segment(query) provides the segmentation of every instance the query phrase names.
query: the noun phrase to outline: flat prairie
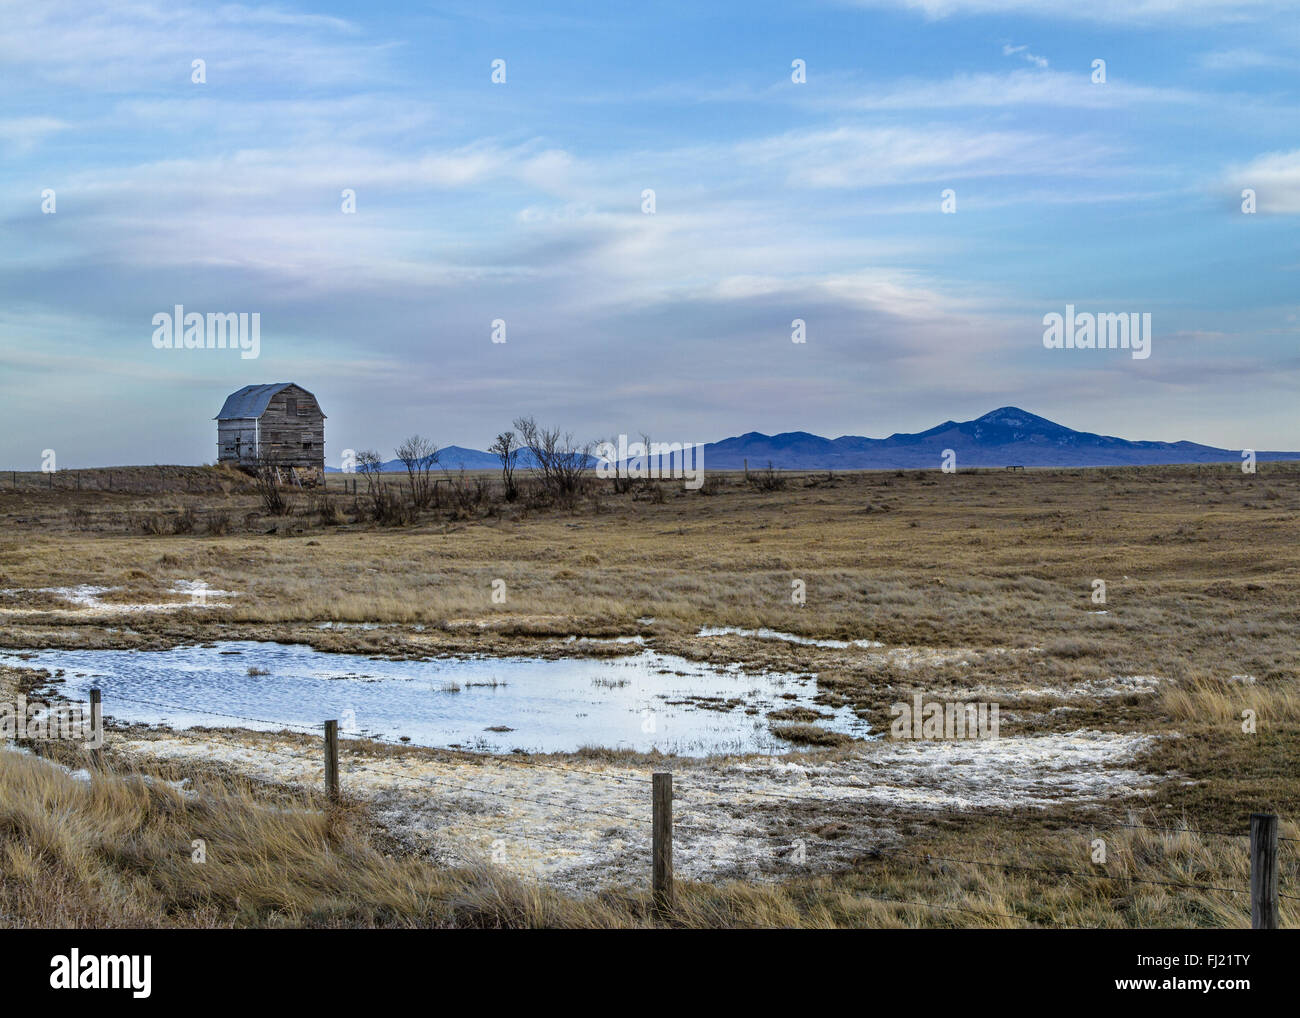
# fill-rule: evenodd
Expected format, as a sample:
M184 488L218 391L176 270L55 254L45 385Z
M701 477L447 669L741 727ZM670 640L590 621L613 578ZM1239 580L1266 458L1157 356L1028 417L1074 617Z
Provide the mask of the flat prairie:
M526 479L520 498L507 503L493 475L445 476L433 506L383 521L360 479L331 475L325 490L290 490L288 515L268 516L248 479L217 468L138 468L0 477L0 649L138 649L253 639L401 660L470 656L560 658L666 654L721 667L812 676L816 708L773 712L758 720L793 747L781 754L669 756L602 745L599 731L575 752L487 754L349 739L343 745L344 803L322 804L319 738L298 731L254 731L216 718L210 728L111 723L101 772L85 770L84 750L57 742L21 742L0 760L0 923L135 925L647 925L664 921L691 926L1249 926L1247 829L1251 812L1279 813L1284 840L1298 837L1300 725L1300 464L1266 463L1249 475L1237 465L1013 471L712 474L700 491L666 481L614 486L597 481L565 505L550 504ZM678 910L669 921L649 910L649 773L672 769L678 789ZM894 704L927 701L998 704L995 740L895 739ZM1282 924L1300 923L1297 841L1281 842ZM5 694L55 690L50 673L13 663L0 668ZM870 724L869 738L847 738L818 722L842 709ZM217 832L209 866L192 867L187 848L199 829ZM383 479L400 499L403 478Z

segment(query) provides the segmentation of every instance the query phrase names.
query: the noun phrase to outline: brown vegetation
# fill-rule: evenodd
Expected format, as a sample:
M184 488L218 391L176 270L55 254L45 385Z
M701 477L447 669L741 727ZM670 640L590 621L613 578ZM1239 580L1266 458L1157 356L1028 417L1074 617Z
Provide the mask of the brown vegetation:
M1021 472L781 474L782 488L715 472L700 492L658 481L662 502L588 482L561 500L532 472L521 472L513 502L499 473L464 476L420 510L393 477L332 475L318 503L300 499L289 517L267 516L249 479L212 469L131 476L138 489L0 484L0 643L9 646L152 646L220 638L300 639L324 648L389 654L571 652L566 635L652 634L658 649L698 658L816 674L822 703L852 705L884 729L891 698L998 691L1005 735L1090 729L1158 735L1137 765L1162 778L1140 815L1212 830L1242 830L1252 810L1300 811L1295 746L1300 744L1300 542L1300 465L1263 464L1253 477L1235 465ZM261 789L225 795L214 777L212 805L179 807L157 786L107 792L45 776L5 758L1 914L73 922L86 886L107 886L97 921L175 923L623 925L647 922L639 889L579 902L484 871L415 870L416 861L385 859L361 814L351 817L328 861L318 853L326 822L310 809L288 814L291 834L259 828ZM875 897L907 898L1048 922L1084 925L1242 925L1244 903L1231 896L1133 884L1101 887L945 862L942 883L929 869L877 857L831 875L795 878L778 887L687 887L681 922L697 925L1000 924L983 916L882 904ZM1080 844L1010 817L948 825L919 809L901 818L913 830L911 847L936 857L1017 859L1078 869ZM1193 835L1130 831L1110 846L1137 875L1241 884L1246 853ZM224 824L246 826L248 860L263 846L277 862L204 894L183 884L192 871L161 858L188 840L187 809L228 811ZM156 602L179 579L240 592L226 608L131 616L131 631L41 589L89 584L120 588L112 597ZM774 629L820 639L872 639L913 654L876 658L774 640L695 636L701 625ZM1111 689L1117 676L1158 676L1157 694ZM34 896L67 889L68 912L39 913ZM38 817L63 805L79 816L58 833ZM376 631L316 629L324 621L386 623ZM1284 855L1283 886L1296 893L1295 853ZM491 602L491 581L502 577L511 593L506 605ZM1242 732L1242 711L1256 712L1258 732ZM1093 579L1106 580L1106 603L1093 603ZM793 580L806 584L806 604L791 599ZM396 889L419 888L417 906ZM1298 918L1284 902L1284 925Z

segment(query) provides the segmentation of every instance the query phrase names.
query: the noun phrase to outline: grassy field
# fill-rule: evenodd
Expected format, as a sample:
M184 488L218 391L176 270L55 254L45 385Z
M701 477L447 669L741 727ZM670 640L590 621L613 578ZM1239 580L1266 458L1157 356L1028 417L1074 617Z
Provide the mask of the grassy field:
M293 492L290 515L267 516L246 479L217 469L121 468L106 491L99 472L84 472L80 484L0 486L0 647L158 647L204 639L280 639L328 649L402 656L461 653L572 655L563 637L643 634L657 649L697 659L816 674L820 702L852 707L887 732L890 704L919 691L929 698L996 690L1007 740L1084 731L1146 738L1132 767L1151 778L1146 795L1097 804L1140 825L1241 832L1251 811L1279 812L1286 836L1297 836L1300 663L1300 465L1264 463L1253 476L1236 465L945 474L936 471L788 475L774 491L735 475L713 475L701 492L646 484L621 493L601 484L563 508L530 493L508 504L493 486L446 481L438 506L397 527L374 522L362 491ZM134 777L77 781L26 756L0 755L0 921L11 924L386 925L636 925L649 922L643 889L616 886L588 894L557 890L486 866L445 866L397 839L360 797L332 815L294 786L251 778L220 762L180 764L110 745L114 773L191 778L196 795ZM686 883L678 922L687 925L1246 925L1245 896L1165 885L1245 886L1244 841L1123 827L1106 833L1111 863L1095 868L1077 800L1056 810L936 811L902 801L888 806L891 851L873 852L868 838L829 867L764 882ZM844 654L832 648L733 636L698 639L701 626L768 628L808 637L875 640L907 654ZM853 817L791 807L770 821L815 846L845 837ZM222 831L220 865L192 866L187 845L196 826ZM235 594L218 607L193 607L182 586L196 582ZM857 743L805 754L846 766L872 749ZM1294 842L1283 846L1282 891L1300 895ZM70 603L64 590L85 585L108 588L90 604ZM607 764L641 774L656 762L631 756ZM378 629L319 629L322 622L383 624ZM1 678L15 689L31 678L11 668ZM1283 924L1300 921L1291 899L1283 899ZM505 603L493 603L493 581L505 580ZM1155 677L1149 686L1115 683L1128 676ZM1242 731L1245 710L1256 712L1256 732ZM1105 604L1093 601L1095 579L1105 581ZM563 755L536 765L593 762ZM803 605L791 601L796 580L807 590Z

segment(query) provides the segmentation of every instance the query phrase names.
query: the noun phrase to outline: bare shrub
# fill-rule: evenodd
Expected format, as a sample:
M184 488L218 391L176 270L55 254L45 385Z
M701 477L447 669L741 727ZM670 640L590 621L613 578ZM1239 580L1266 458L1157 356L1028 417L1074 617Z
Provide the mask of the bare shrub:
M426 508L432 503L435 484L431 476L433 468L438 463L439 453L438 445L416 433L401 443L395 452L407 470L412 505L417 508Z
M518 418L514 423L522 444L529 452L539 473L543 489L553 500L570 504L586 487L587 475L591 465L591 443L579 445L570 433L540 427L532 416Z
M521 449L518 438L513 430L508 430L498 435L488 451L496 455L501 462L502 476L505 487L505 498L507 502L514 502L519 494L514 475Z
M478 476L470 476L462 466L458 471L452 472L443 468L453 508L463 513L471 513L477 510L489 497L488 487L483 478Z
M265 513L272 516L283 516L289 513L289 503L280 487L278 457L273 451L263 450L257 458L255 480L258 495Z
M757 471L749 475L749 483L758 490L768 492L783 490L786 486L786 480L774 467L771 460L763 470Z
M146 513L136 518L135 525L141 532L151 535L162 535L169 532L165 515L154 513Z
M387 526L405 526L413 521L414 509L397 492L391 491L381 485L372 500L372 517L374 521Z

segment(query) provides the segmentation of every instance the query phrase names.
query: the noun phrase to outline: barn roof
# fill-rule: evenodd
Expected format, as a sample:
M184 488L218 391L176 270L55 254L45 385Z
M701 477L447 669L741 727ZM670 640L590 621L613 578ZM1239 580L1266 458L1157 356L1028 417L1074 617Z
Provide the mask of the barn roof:
M248 385L228 396L216 419L238 419L259 418L266 410L271 399L278 393L293 383L270 383L272 384Z
M271 400L277 393L297 383L287 382L245 386L228 397L215 420L221 420L260 418L267 408Z

